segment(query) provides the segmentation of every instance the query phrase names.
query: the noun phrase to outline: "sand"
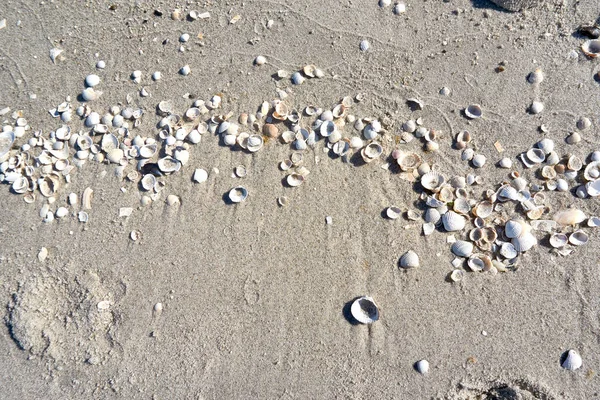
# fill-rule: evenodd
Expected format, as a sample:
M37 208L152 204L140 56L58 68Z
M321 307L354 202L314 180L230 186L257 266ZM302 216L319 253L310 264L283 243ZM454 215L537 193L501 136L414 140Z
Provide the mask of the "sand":
M0 265L0 303L6 305L0 337L0 398L5 399L226 399L385 398L408 399L591 399L598 395L600 282L597 274L599 233L590 229L590 243L561 258L542 242L520 258L519 269L501 274L469 273L462 282L448 282L452 257L443 232L423 237L419 221L382 219L382 211L392 204L415 211L418 198L411 183L380 167L385 161L361 165L324 155L322 142L304 154L311 175L301 188L284 187L278 163L290 155L289 147L273 141L255 155L221 146L216 136L205 135L181 173L169 177L162 199L142 208L137 187L114 176L114 166L88 162L56 198L63 205L69 193L95 190L89 223L83 225L74 216L45 224L39 216L42 199L28 205L5 185L0 189L2 242ZM595 2L550 2L525 12L509 13L485 1L411 2L402 16L372 1L326 2L304 0L294 2L254 1L179 5L184 16L191 10L210 11L208 20L172 21L168 15L178 5L158 2L119 2L115 10L97 3L8 2L0 12L7 25L0 33L0 106L23 111L31 126L48 132L61 124L46 111L81 92L86 74L98 73L103 94L91 107L101 112L132 95L133 103L147 111L138 130L147 135L156 135L156 103L169 98L181 113L196 99L222 94L224 110L253 112L264 101L276 98L275 88L291 88L290 104L330 107L346 95L366 94L353 113L390 118L398 127L405 119L423 117L427 125L442 132L440 151L424 157L449 176L475 172L451 146L453 134L467 128L475 138L476 150L488 157L478 194L507 178L507 171L493 167L502 156L513 158L545 136L555 141L559 154L572 153L584 158L598 146L600 87L592 77L599 64L576 52L583 40L572 33L579 24L593 22L600 13ZM348 303L362 294L372 296L380 307L381 319L370 326L351 324L347 318ZM589 215L600 215L597 199L576 199L571 193L552 192L549 206L555 211L573 204ZM311 62L327 73L298 86L273 78L279 68L292 72ZM563 140L581 115L594 122L578 145L569 146ZM560 356L573 348L583 356L584 366L575 372L560 368ZM407 271L398 270L398 257L411 248L421 256L421 267ZM248 200L238 205L225 204L225 192L240 183L250 190ZM468 121L460 111L472 103L482 104L484 119ZM537 90L526 82L526 75L541 66L546 78ZM404 100L416 96L428 104L423 111L411 112ZM208 181L197 185L191 179L195 167L209 170ZM421 376L412 367L420 358L430 361L430 374ZM525 112L535 98L543 102L546 110L536 116ZM64 60L54 64L47 55L54 46L63 49ZM230 177L236 165L245 165L249 175L242 179ZM192 35L184 53L178 51L181 32ZM165 204L167 193L181 197L179 207ZM144 71L141 85L129 80L133 70ZM131 217L119 217L119 207L134 207ZM534 181L534 174L515 161L515 168ZM257 54L266 56L266 65L252 66ZM291 204L279 208L276 198L287 195ZM131 230L139 230L143 237L134 243L129 237ZM160 69L164 79L152 83L150 74ZM37 259L42 246L50 251L45 262ZM176 73L186 63L192 70L188 77ZM363 38L371 42L368 52L358 50ZM110 301L110 309L98 312L98 302ZM437 94L444 85L452 90L448 98ZM98 59L107 62L104 71L94 68ZM500 142L506 151L499 155L493 143ZM82 129L82 123L75 117L71 128ZM139 97L141 87L148 89L150 97ZM550 128L546 135L537 129L542 123ZM235 14L242 17L236 24L228 23ZM405 148L421 149L416 140Z

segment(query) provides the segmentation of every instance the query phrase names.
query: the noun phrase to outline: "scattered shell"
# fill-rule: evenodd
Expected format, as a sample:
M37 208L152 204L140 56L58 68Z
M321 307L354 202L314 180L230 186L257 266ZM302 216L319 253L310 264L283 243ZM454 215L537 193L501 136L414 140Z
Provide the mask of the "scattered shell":
M563 354L563 359L560 365L565 369L573 371L578 369L582 366L583 362L582 363L582 358L578 352L574 350L569 350L564 356Z
M248 196L248 190L241 186L239 186L230 190L228 196L230 200L234 203L240 203L244 201L245 201Z
M581 48L585 55L591 58L595 58L599 56L600 56L600 42L599 38L594 40L588 40L584 42L581 46Z
M581 230L577 230L570 235L568 241L573 245L578 246L583 245L587 243L589 239L588 235L583 231Z
M420 266L420 261L418 256L414 251L410 250L404 254L400 257L399 264L400 267L406 269L415 268Z
M450 232L463 230L466 224L466 220L462 215L458 214L453 211L447 211L442 217L442 222L446 231Z
M575 225L580 223L586 220L586 216L583 211L576 209L568 209L566 210L560 211L555 214L553 218L558 224L566 226L571 225Z
M586 130L590 128L592 124L591 120L589 118L585 117L581 117L576 123L577 128L580 130Z
M417 154L412 152L408 153L401 152L397 158L397 163L402 171L411 171L417 168L421 165L422 161L421 157Z
M305 177L302 175L298 173L293 173L289 175L288 175L286 179L287 184L291 187L295 187L299 186L305 181Z
M191 70L189 66L190 65L184 65L179 71L180 74L184 76L186 76L190 74Z
M510 220L506 222L504 229L504 233L506 237L511 239L519 237L524 231L525 226L523 222L518 220Z
M361 155L364 161L368 163L369 162L373 161L375 159L380 157L383 152L383 148L380 144L376 142L373 142L368 145L361 151Z
M390 219L397 219L402 213L401 209L397 207L393 206L386 208L386 216Z
M532 148L527 151L526 155L529 161L530 161L535 164L537 164L542 163L545 159L545 154L546 154L543 149L537 148Z
M445 180L444 176L436 172L432 171L425 174L421 177L421 185L426 189L433 192L438 191L440 187L444 184Z
M554 233L550 236L549 241L550 245L555 248L561 248L565 246L568 242L568 238L565 234L559 233Z
M170 173L179 171L181 167L182 163L178 160L170 156L166 156L166 157L159 159L157 163L159 168L161 172L166 173Z
M81 200L82 207L84 210L88 210L92 209L91 204L93 194L93 190L92 189L88 187L89 188L84 189L82 196L82 202Z
M42 262L44 262L46 259L48 255L48 251L47 248L43 247L42 247L39 252L37 256L39 261Z
M300 72L295 72L291 77L291 82L296 85L299 85L303 83L306 79L307 78L304 78Z
M481 117L482 115L482 110L480 105L476 104L472 104L465 108L464 112L467 117L471 119L476 119Z
M518 256L518 252L517 251L512 243L503 243L499 251L499 252L504 258L508 259L512 259Z
M474 155L472 160L471 161L474 167L476 168L480 168L484 166L486 162L486 158L484 155L480 154L475 154L477 155Z
M567 144L571 144L571 145L579 143L581 140L581 135L577 132L572 132L565 140Z
M140 184L143 190L148 191L153 190L156 184L156 177L151 174L147 174L142 177Z
M193 179L196 183L200 183L205 182L208 178L208 172L205 170L201 168L197 168L199 169L196 169L193 175Z
M451 250L456 256L461 257L469 257L472 255L474 246L473 245L473 244L467 241L457 240L459 241L454 242L451 247Z
M379 310L372 297L364 296L357 299L352 303L350 311L354 319L360 323L365 324L371 324L379 319Z
M457 282L462 280L463 279L465 275L465 271L461 269L454 269L450 274L450 278L453 282Z
M402 14L406 12L406 5L403 3L396 3L393 9L394 14L398 15Z
M527 76L527 81L531 84L538 84L542 82L544 78L543 71L539 68L537 68Z
M587 181L591 181L596 180L600 178L600 161L591 161L586 167L584 171L584 177Z
M429 367L429 362L426 360L420 360L415 363L414 367L416 371L423 375L427 374L429 371L430 365Z
M266 58L264 56L260 55L256 57L254 61L254 64L258 66L264 65L266 62Z
M246 145L248 151L252 152L256 152L260 150L263 146L264 141L261 135L253 134L248 137Z
M370 43L366 40L362 40L360 43L359 47L361 51L365 52L365 51L369 50L370 46Z
M427 223L431 223L436 224L440 221L441 217L440 213L437 209L433 208L428 208L425 213L424 215L424 219Z
M537 114L541 113L544 109L544 105L542 102L538 101L533 101L529 108L530 113L533 114Z
M171 194L172 195L168 195L166 199L166 203L170 206L174 206L175 205L180 204L180 199L178 196Z
M527 251L537 244L537 240L533 234L529 233L525 233L517 237L512 239L511 242L517 252L523 252Z

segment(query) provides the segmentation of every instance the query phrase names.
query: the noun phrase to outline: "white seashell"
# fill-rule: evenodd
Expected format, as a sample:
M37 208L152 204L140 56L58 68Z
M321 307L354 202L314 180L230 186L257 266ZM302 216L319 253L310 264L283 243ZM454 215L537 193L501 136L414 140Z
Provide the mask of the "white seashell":
M414 251L410 250L404 254L400 257L399 264L400 267L406 269L415 268L420 266L420 261L418 256Z
M592 197L596 197L600 195L600 179L597 179L597 180L589 182L585 185L585 189L588 195Z
M556 190L558 191L565 192L569 190L569 186L567 181L563 179L558 179L556 182Z
M437 209L433 208L428 208L425 213L424 218L424 219L427 223L431 223L436 224L440 221L441 217L440 213Z
M208 179L208 175L207 171L201 168L199 168L194 171L193 178L192 178L196 183L200 183L204 182Z
M147 174L142 177L142 178L140 182L141 187L146 191L152 191L155 186L157 181L155 176L151 174Z
M112 163L119 164L122 159L123 159L124 155L123 149L115 148L108 151L106 157L108 161Z
M402 212L400 208L393 206L386 208L386 216L390 219L395 219L399 218Z
M83 101L88 102L96 100L99 96L98 92L96 92L93 88L89 87L85 89L81 92L81 97Z
M587 223L588 227L599 227L600 225L600 218L598 217L590 217Z
M464 112L467 117L471 119L476 119L481 117L482 115L482 110L480 105L476 104L472 104L465 108Z
M590 158L591 161L594 162L600 161L600 151L595 151L591 153Z
M584 171L584 178L589 181L593 181L599 179L600 179L600 162L598 161L593 161L588 164L587 165Z
M518 198L518 191L513 187L509 185L502 185L497 192L498 200L502 202L502 201L515 200Z
M423 236L427 236L431 234L435 231L435 224L430 222L427 222L422 225Z
M583 363L582 358L579 354L579 353L574 350L569 350L564 358L561 363L561 366L566 369L569 370L573 371L579 369L582 365Z
M583 245L587 243L589 239L588 235L583 231L581 230L577 230L570 235L568 241L573 245L578 246Z
M426 189L430 191L438 191L445 181L445 177L437 172L432 171L425 174L421 177L421 185Z
M521 234L525 233L524 224L523 221L515 220L510 220L506 222L504 229L504 233L506 237L511 239L519 237Z
M518 253L512 243L503 243L501 247L499 252L504 258L508 259L512 259L518 256Z
M486 158L484 155L480 154L475 154L477 155L474 155L471 161L474 167L476 168L480 168L484 166L486 162Z
M479 256L473 255L475 256L470 257L467 262L467 265L471 271L476 272L484 271L485 267L486 269L486 264L483 258Z
M179 161L182 165L186 165L189 160L190 155L189 151L182 148L177 148L173 153L175 159Z
M463 279L465 275L465 271L461 269L455 269L457 270L453 270L450 274L450 278L453 282L457 282L462 280Z
M403 123L402 128L402 130L409 133L413 133L416 131L417 127L417 125L415 121L411 119Z
M246 145L248 151L252 152L256 152L260 150L263 146L264 141L262 136L257 134L253 134L248 137Z
M469 257L472 255L474 246L471 242L460 240L458 240L452 244L451 249L452 253L459 257Z
M368 163L369 162L373 161L375 159L380 157L383 152L383 148L380 144L376 142L369 143L366 147L361 150L361 155L364 161Z
M264 65L266 62L267 61L265 57L261 55L260 55L256 57L254 61L254 64L258 66Z
M537 240L533 234L529 233L525 233L517 237L512 239L511 242L517 252L523 252L527 251L537 244Z
M179 71L180 74L184 76L186 76L190 74L191 70L192 69L188 66L190 65L184 65Z
M10 131L4 131L0 133L0 158L4 157L9 152L13 145L15 140L15 136L14 132Z
M558 163L560 160L560 158L556 152L552 151L547 155L546 160L546 164L553 166L554 165L558 164Z
M89 210L92 208L91 203L93 195L93 190L89 187L83 190L82 197L81 203L84 210Z
M365 51L369 50L370 46L370 43L366 40L362 40L359 45L360 50L364 52Z
M21 176L14 180L11 187L14 192L18 194L22 194L26 192L29 188L29 182L27 178L23 176Z
M581 46L581 48L585 55L591 58L596 58L600 56L600 39L596 39L592 40L588 40L584 42Z
M531 163L536 164L542 163L545 159L545 154L547 153L543 150L539 148L532 148L527 151L526 155L528 159Z
M355 300L352 304L350 310L351 314L354 319L360 323L365 324L371 324L379 319L379 310L372 297L364 296Z
M542 102L538 101L533 101L529 108L530 113L533 114L537 114L541 113L544 109L544 105Z
M337 127L335 123L331 120L327 120L323 122L319 128L320 135L323 137L328 137L337 131Z
M535 145L546 154L547 154L551 153L554 149L555 145L553 140L546 138L540 141Z
M402 14L406 12L406 6L404 3L400 2L401 3L396 3L393 9L394 14L398 15Z
M56 210L55 214L56 218L62 218L68 215L68 209L65 207L60 207Z
M401 152L397 157L396 161L402 171L406 171L410 172L419 167L422 163L421 157L417 154L412 152L408 153Z
M241 186L239 186L230 190L228 196L231 202L235 203L239 203L245 201L248 196L248 190Z
M527 81L531 84L538 84L542 82L544 78L543 71L539 68L537 68L527 76Z
M466 219L462 216L452 211L447 211L442 217L442 222L446 231L450 232L463 230L466 224Z
M297 173L292 173L286 177L286 181L289 186L291 187L295 187L299 186L305 181L305 177L304 176Z
M471 148L465 148L461 154L461 160L464 161L471 161L475 155L474 150Z
M99 114L95 112L91 112L87 117L85 121L85 125L88 127L92 127L100 123L100 118Z
M307 78L304 78L300 72L295 72L291 77L291 82L295 85L299 85L303 83L306 79Z
M167 173L178 172L181 167L182 163L174 158L170 156L166 156L166 157L159 159L157 163L159 168L161 172Z
M550 236L549 241L550 245L555 248L561 248L565 246L568 242L568 238L565 234L559 233L554 233Z
M89 74L91 75L86 76L85 80L85 84L89 87L93 87L97 86L100 82L100 77L94 74Z
M565 140L567 144L571 144L571 145L579 143L581 140L581 135L577 132L572 132Z
M569 225L575 225L580 223L586 220L586 215L581 210L575 209L568 209L566 210L560 211L555 214L553 218L558 224L566 226Z
M429 367L429 362L426 360L420 360L415 363L414 367L416 371L423 375L427 374L429 371L430 365Z

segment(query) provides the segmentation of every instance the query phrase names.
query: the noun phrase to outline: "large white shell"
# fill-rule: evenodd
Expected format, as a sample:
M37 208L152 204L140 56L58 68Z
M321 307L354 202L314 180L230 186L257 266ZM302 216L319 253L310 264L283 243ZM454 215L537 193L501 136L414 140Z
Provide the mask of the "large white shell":
M567 226L568 225L574 225L582 222L586 219L586 215L581 210L575 209L568 209L566 210L560 211L555 214L553 218L558 224Z
M461 257L469 257L472 255L474 246L471 242L461 240L457 240L459 241L454 242L451 247L451 250L456 256Z
M522 221L514 220L510 220L505 224L505 227L504 232L506 237L512 239L520 236L523 232L523 228L524 226Z
M533 234L529 233L525 233L518 237L512 239L511 242L517 252L523 252L527 251L537 244L537 240Z
M157 164L161 172L167 173L178 172L181 167L182 163L174 158L170 156L166 156L166 157L159 159Z
M440 221L441 217L440 213L437 209L433 208L428 208L425 213L424 218L424 219L427 223L431 223L436 224Z
M421 177L421 185L426 189L430 191L437 191L442 185L445 181L444 175L434 171L432 171L425 174Z
M476 119L481 117L482 115L482 110L480 105L476 104L472 104L465 108L464 112L467 117L471 119Z
M357 299L352 303L350 311L353 318L360 323L365 324L371 324L379 319L379 310L372 297L364 296Z
M462 216L452 211L448 211L442 216L442 220L445 230L449 232L458 231L463 230L466 224L466 219Z
M248 195L248 193L247 189L241 186L239 186L230 190L228 196L230 200L234 203L239 203L245 201Z
M399 264L400 267L406 269L419 267L420 265L420 261L418 256L414 251L410 250L409 250L400 257Z
M582 358L578 352L574 350L569 350L564 358L564 359L561 364L562 367L568 370L574 371L575 370L579 369L582 365L583 363Z

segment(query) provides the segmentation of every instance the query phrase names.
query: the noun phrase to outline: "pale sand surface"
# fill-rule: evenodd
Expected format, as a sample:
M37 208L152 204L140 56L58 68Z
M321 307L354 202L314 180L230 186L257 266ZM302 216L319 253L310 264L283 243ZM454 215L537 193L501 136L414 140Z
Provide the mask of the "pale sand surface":
M64 205L68 193L94 188L93 208L87 225L72 217L46 224L38 215L41 199L31 206L2 186L0 296L6 324L0 331L0 399L225 399L229 398L470 399L592 399L598 397L600 315L599 234L590 229L590 243L564 258L552 254L544 241L521 257L518 270L496 275L470 273L459 283L447 282L452 258L444 232L422 237L418 221L383 219L381 210L390 205L414 209L418 196L411 183L380 167L384 161L358 166L324 155L322 141L304 156L311 175L301 188L283 187L278 162L290 156L290 147L273 141L254 155L220 146L217 137L206 133L181 173L168 177L165 193L181 196L181 206L169 207L162 199L145 208L139 207L140 193L135 185L112 176L114 167L89 161L57 198ZM555 140L560 155L569 152L584 157L599 147L600 85L591 78L599 61L567 58L583 41L571 34L579 24L596 20L600 7L595 1L568 1L523 13L507 13L484 1L412 1L403 17L378 7L376 1L328 2L304 0L292 2L256 1L203 4L124 2L111 12L105 2L51 3L5 1L0 12L8 26L0 31L0 108L23 109L30 125L48 132L61 124L46 111L81 92L86 74L98 73L103 94L91 107L102 112L131 94L135 104L146 110L139 133L156 135L154 108L160 100L171 99L181 113L193 102L183 94L204 99L222 92L224 111L255 111L262 101L276 98L275 88L292 86L271 76L279 69L294 71L310 62L324 69L327 77L294 87L288 101L298 108L310 104L329 108L344 96L366 93L366 100L352 109L355 115L389 117L397 123L422 116L428 127L443 131L440 152L423 156L448 176L474 172L451 147L451 134L468 128L474 136L477 150L489 158L481 171L485 184L474 188L474 199L506 178L507 171L493 167L502 156L514 157L544 136ZM360 295L371 295L380 307L381 319L371 326L351 325L343 314L345 304ZM579 200L570 193L549 193L552 211L574 204L589 215L599 215L598 199ZM569 147L563 140L579 116L588 116L594 123L580 144ZM211 11L206 21L172 21L167 15L174 7ZM573 347L583 355L583 367L573 373L560 368L560 354ZM242 205L225 205L223 194L240 183L251 193ZM399 271L397 258L411 248L421 256L420 269ZM469 122L460 111L471 102L483 105L485 119ZM524 79L536 67L543 68L546 79L536 92ZM418 96L429 105L412 114L403 100ZM546 110L535 117L525 111L535 97L544 102ZM190 176L199 166L210 172L207 183L194 184ZM416 374L412 363L424 358L432 364L429 375ZM58 44L67 59L54 66L47 53ZM186 52L178 52L178 36L187 31L192 37ZM234 166L244 164L250 173L242 180L230 177ZM142 85L135 85L128 77L136 68L144 72ZM130 218L118 218L119 207L135 207ZM110 312L97 313L96 303L110 300ZM251 61L261 53L269 63L255 68ZM362 54L357 44L366 37L372 47ZM278 208L276 197L287 195L291 205ZM43 264L36 257L41 246L50 251ZM163 80L153 83L149 76L155 70L162 70ZM185 78L176 72L187 63L193 72ZM128 238L134 228L144 236L135 243ZM452 89L450 98L437 94L442 85ZM94 68L98 58L107 61L103 72ZM546 136L536 129L542 122L551 129ZM498 140L506 150L501 156L492 145ZM152 95L141 99L138 92L143 85ZM235 25L227 24L235 13L243 17ZM165 305L162 312L152 311L158 301ZM506 59L505 72L493 70ZM196 34L204 33L203 45L197 44ZM415 140L403 148L420 149ZM263 25L271 18L275 25L269 30ZM83 127L77 117L71 128ZM155 8L166 13L155 18Z

